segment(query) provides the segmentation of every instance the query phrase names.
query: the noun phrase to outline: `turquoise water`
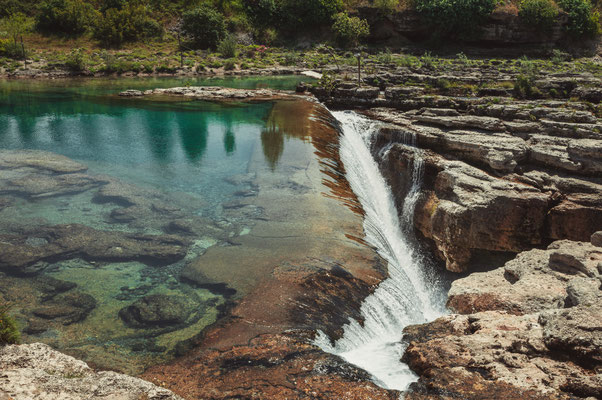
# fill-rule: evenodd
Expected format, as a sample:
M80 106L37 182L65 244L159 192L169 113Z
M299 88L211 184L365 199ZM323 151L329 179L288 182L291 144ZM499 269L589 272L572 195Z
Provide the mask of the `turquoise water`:
M179 79L173 78L61 81L4 81L0 83L0 149L33 149L51 151L83 162L98 173L108 173L133 182L167 190L202 194L210 209L217 207L223 198L235 190L232 186L220 184L225 177L246 172L246 163L269 116L274 103L217 105L213 103L196 101L153 102L120 98L114 94L129 88L142 89L183 85L216 85L238 88L269 87L279 89L293 89L302 78L297 76L262 78ZM274 146L270 143L262 143L268 149ZM274 162L266 151L267 162ZM264 134L264 142L271 138Z
M0 81L0 236L0 247L9 242L11 246L0 248L0 302L10 302L28 343L41 341L104 368L136 373L156 363L165 361L187 349L204 328L215 322L228 298L237 292L221 283L196 279L194 284L180 278L181 269L214 246L230 247L235 239L250 232L262 209L251 203L257 189L248 165L279 175L284 151L295 152L309 144L294 120L295 106L284 102L225 103L173 100L154 101L116 97L121 90L190 85L216 85L244 88L267 87L292 90L301 77L235 79L139 79L51 81ZM37 150L65 156L86 166L87 170L60 171L28 160L23 150ZM123 310L160 297L166 315L155 316L143 324L127 323ZM159 254L161 262L146 262L146 254ZM95 242L118 256L108 259ZM177 319L169 314L173 306L184 311ZM173 247L173 240L180 241L184 254ZM166 247L154 250L152 239ZM31 255L33 260L14 266Z

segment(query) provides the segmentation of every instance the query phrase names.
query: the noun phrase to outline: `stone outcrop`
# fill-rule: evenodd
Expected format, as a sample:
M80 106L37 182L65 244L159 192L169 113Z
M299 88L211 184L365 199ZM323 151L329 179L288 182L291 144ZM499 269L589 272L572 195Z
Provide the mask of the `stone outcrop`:
M500 268L488 272L474 273L453 283L449 293L448 306L455 314L443 317L430 323L408 327L404 332L404 338L409 344L404 359L420 376L418 383L412 385L408 399L436 399L461 397L467 399L481 399L478 388L485 388L491 398L524 399L553 399L598 398L602 392L602 377L599 372L602 365L602 270L602 248L591 243L564 240L552 243L546 250L534 250L523 252Z
M497 65L492 68L461 71L453 68L444 76L424 68L418 73L403 67L394 72L382 72L363 79L371 86L379 85L381 94L368 96L353 96L359 89L350 82L335 83L333 90L315 89L315 95L333 107L362 107L367 115L385 122L372 144L372 151L397 200L398 209L402 209L416 156L422 159L424 171L422 193L415 212L414 224L422 236L430 241L434 250L450 271L459 272L486 265L488 260L480 258L483 253L511 254L537 247L545 247L554 240L565 239L585 241L596 231L602 228L602 151L602 123L599 107L585 101L587 83L601 85L597 79L582 75L541 78L538 84L542 91L555 89L571 97L571 101L508 99L512 91L501 97L484 97L466 88L478 82L488 82L491 87L515 79L517 71ZM442 79L456 84L459 89L436 89Z
M137 400L141 399L158 400L182 400L182 398L167 390L140 379L109 371L95 371L83 362L54 350L48 346L40 343L24 345L11 345L0 348L0 400L23 400L35 398L41 400L63 399L68 400L79 400L84 398L126 400Z

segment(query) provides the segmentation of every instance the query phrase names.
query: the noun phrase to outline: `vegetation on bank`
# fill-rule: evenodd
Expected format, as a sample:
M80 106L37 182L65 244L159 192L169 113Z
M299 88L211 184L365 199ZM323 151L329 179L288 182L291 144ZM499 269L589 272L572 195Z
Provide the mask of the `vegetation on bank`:
M365 5L377 10L377 17L370 17L373 25L396 12L411 9L416 10L435 37L452 37L469 38L473 36L496 8L515 9L517 14L526 25L545 31L550 30L562 17L567 34L575 38L592 37L600 33L599 6L591 2L601 0L303 0L98 0L0 0L0 32L4 36L0 43L0 54L14 58L25 58L30 35L35 34L61 41L84 38L88 43L103 48L121 48L130 43L153 43L176 42L180 50L216 49L220 42L233 35L239 43L272 46L304 42L329 42L340 47L353 48L369 37L370 29Z
M0 304L0 346L11 344L15 344L20 342L20 334L17 325L16 321L8 314L9 308L6 304Z

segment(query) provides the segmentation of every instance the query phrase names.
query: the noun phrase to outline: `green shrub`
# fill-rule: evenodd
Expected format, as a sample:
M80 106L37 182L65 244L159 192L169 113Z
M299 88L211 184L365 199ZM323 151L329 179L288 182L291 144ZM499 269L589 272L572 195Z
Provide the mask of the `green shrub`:
M346 13L340 13L335 16L333 25L332 26L332 30L336 38L340 45L353 47L357 46L360 39L369 35L369 27L368 22L357 17L351 17Z
M226 35L226 27L223 15L211 7L204 5L193 10L184 13L182 17L182 29L184 34L189 35L193 42L196 47L203 48L215 47Z
M296 30L300 29L305 30L309 28L330 23L335 15L344 9L343 0L281 0L281 8L279 13L281 24L280 28L287 30Z
M592 3L588 0L558 0L558 4L568 15L568 21L566 29L569 34L575 37L593 37L597 35L601 32L599 13L593 9Z
M375 0L374 5L378 8L380 13L384 15L391 15L396 9L399 3L399 0Z
M236 40L233 35L228 35L218 43L217 50L223 58L232 58L236 57L237 53L237 44Z
M553 0L524 0L520 3L519 10L519 16L524 23L541 31L549 31L557 21L559 12L557 7Z
M10 344L16 344L20 342L20 333L16 321L8 314L9 308L7 305L0 305L0 346Z
M30 32L34 24L33 19L22 13L16 13L0 20L0 28L1 34L8 37L11 43L4 46L4 55L13 58L25 58L26 54L23 43L23 34Z
M439 78L436 82L436 87L441 90L444 91L448 91L451 87L451 82L447 79L443 78Z
M58 32L70 35L75 35L83 33L92 26L94 20L98 17L97 12L92 5L81 0L48 0L42 3L37 20L37 29L48 32Z
M283 60L282 59L282 64L286 66L290 66L297 65L301 60L301 59L297 53L293 52L290 52L285 54Z
M229 59L225 61L224 65L224 69L228 71L233 70L236 68L236 63L234 59Z
M85 54L82 49L78 48L79 49L73 49L67 57L65 64L66 67L71 70L77 72L85 70L86 66L86 59Z
M142 3L138 1L132 1L124 4L121 8L113 7L105 9L103 13L98 19L94 31L94 36L103 44L109 46L119 46L125 42L138 40L144 38L159 36L163 33L163 29L159 23L151 18L147 7Z
M424 17L434 28L439 33L454 35L469 35L474 33L482 22L492 13L497 4L497 0L416 0L416 11Z
M248 0L244 2L245 6L245 12L255 27L264 28L272 26L280 26L280 4L275 0Z

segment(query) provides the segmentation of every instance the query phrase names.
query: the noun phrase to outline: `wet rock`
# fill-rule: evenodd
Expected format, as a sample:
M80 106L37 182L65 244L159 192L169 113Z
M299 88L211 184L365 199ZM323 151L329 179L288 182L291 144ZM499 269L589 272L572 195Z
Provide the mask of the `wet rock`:
M139 261L159 265L166 265L181 259L186 255L186 248L188 243L175 236L157 236L134 234L115 231L100 231L78 224L42 226L31 232L25 230L18 234L0 234L0 268L11 274L29 274L36 273L41 269L34 267L40 263L53 262L75 258L80 258L90 261ZM48 244L37 246L27 245L26 240L31 237L42 238L46 240Z
M35 199L39 198L70 195L80 193L100 186L103 181L85 174L73 173L57 175L52 175L36 173L2 181L1 171L0 173L0 194L14 194Z
M157 294L143 297L129 306L122 308L119 312L119 316L126 324L136 328L145 327L176 325L184 324L194 309L195 303L186 300L183 296Z
M140 379L113 372L104 371L96 372L83 362L54 350L45 344L36 343L32 344L0 347L0 393L8 394L13 399L25 399L34 398L42 400L50 400L59 398L65 400L78 400L84 398L99 398L119 400L138 400L143 398L151 400L181 400L181 398L168 390L154 385Z
M295 399L310 396L315 399L356 399L393 400L398 398L399 392L385 390L373 384L365 372L345 362L338 357L322 352L316 347L307 343L306 332L292 331L285 334L268 334L258 336L245 345L235 346L226 350L206 350L192 357L187 357L188 362L176 364L168 368L162 366L152 367L143 375L152 382L165 382L167 386L176 388L179 393L188 398L219 399L245 398ZM191 385L185 376L195 375L195 381L204 383Z
M63 295L56 296L50 301L44 302L41 306L33 310L33 314L38 317L67 325L84 320L88 315L96 306L96 300L91 296L87 294L79 292L74 292Z

